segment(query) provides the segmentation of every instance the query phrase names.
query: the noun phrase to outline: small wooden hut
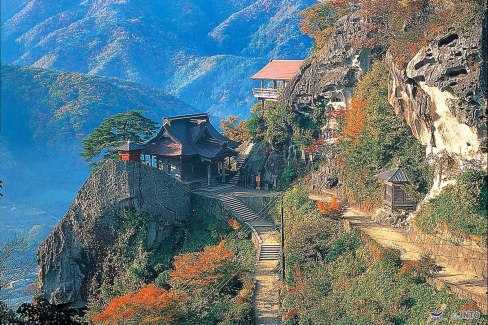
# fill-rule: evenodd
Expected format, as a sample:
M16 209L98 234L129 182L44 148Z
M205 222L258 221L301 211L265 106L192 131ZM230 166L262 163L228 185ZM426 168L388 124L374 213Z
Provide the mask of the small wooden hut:
M416 210L416 201L409 197L405 191L404 186L410 183L407 177L401 168L397 167L390 170L381 173L375 176L376 179L380 181L384 184L384 204L394 211L397 210Z
M144 148L144 145L134 143L130 141L130 140L115 148L113 149L118 152L120 160L125 161L140 161L142 149Z

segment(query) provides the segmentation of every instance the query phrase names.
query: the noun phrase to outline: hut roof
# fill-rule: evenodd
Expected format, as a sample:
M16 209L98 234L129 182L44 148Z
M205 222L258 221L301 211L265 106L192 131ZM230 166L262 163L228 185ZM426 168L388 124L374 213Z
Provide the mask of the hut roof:
M197 155L204 159L210 159L220 157L234 156L238 153L234 150L240 143L228 139L217 131L210 122L208 113L204 113L163 118L163 126L157 135L147 143L142 153L146 154L160 156L167 156L172 157Z
M374 176L376 179L387 182L396 183L408 183L409 181L407 177L403 171L398 167L386 171L378 174Z
M114 148L115 151L131 151L142 150L144 147L144 145L132 142L130 140Z
M261 70L251 77L251 79L275 80L279 80L290 81L298 72L300 67L304 60L272 60L265 66Z

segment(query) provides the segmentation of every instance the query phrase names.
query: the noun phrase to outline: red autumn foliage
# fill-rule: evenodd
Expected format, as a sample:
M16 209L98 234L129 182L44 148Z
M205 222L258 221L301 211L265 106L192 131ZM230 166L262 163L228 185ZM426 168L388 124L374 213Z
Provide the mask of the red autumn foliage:
M336 196L333 196L328 204L321 201L316 202L316 206L319 212L323 214L328 214L340 212L342 207L339 201Z
M124 324L136 321L140 323L167 323L172 321L178 312L178 305L189 298L183 293L176 291L171 292L163 289L157 288L154 284L150 284L136 292L127 294L112 300L101 313L95 315L92 319L94 323L113 324Z
M206 247L203 252L197 253L193 253L181 254L175 257L174 265L175 269L170 275L171 279L177 283L194 286L206 286L216 282L224 276L224 272L221 272L228 266L230 261L234 254L225 247L226 240L222 240L218 245Z
M325 139L321 139L311 138L311 142L309 146L305 147L303 150L308 153L316 153L320 151L326 143L326 141Z
M412 273L413 271L419 267L419 261L415 260L411 260L403 264L399 271L398 272L399 275L406 273Z
M289 319L293 318L294 315L298 314L299 311L296 309L294 309L290 311L286 314L285 319Z
M345 117L346 115L346 109L344 108L339 108L335 109L329 109L327 112L327 119L330 120L338 120Z

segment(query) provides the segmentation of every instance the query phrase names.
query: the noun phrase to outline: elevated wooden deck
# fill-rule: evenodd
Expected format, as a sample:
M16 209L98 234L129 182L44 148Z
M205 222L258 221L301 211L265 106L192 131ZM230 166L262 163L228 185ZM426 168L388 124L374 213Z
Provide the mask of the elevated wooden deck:
M253 91L254 97L261 100L263 99L268 100L277 100L280 94L280 90L275 88L254 88Z

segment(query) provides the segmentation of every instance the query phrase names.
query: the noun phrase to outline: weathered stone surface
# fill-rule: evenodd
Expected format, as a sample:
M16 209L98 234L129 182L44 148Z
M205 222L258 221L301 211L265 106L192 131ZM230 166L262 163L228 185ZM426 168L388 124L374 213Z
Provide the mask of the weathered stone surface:
M486 46L482 36L483 30L481 25L468 33L453 29L448 33L439 37L421 49L409 63L406 68L401 70L396 67L391 57L388 58L390 69L390 102L394 106L396 113L403 116L412 129L413 133L421 143L427 146L434 153L444 151L451 155L456 155L464 159L482 159L486 150L486 138L487 134L486 119L486 99L484 95L486 88L486 51L482 51Z
M360 22L360 17L354 15L350 17L344 17L336 23L337 32L324 47L305 61L297 75L286 88L283 99L292 107L323 105L336 107L340 106L345 107L351 98L352 89L362 75L370 69L370 50L357 45L357 39L366 39L367 35Z
M271 150L270 146L263 142L255 144L248 157L246 163L241 170L242 175L248 177L254 187L255 176L259 175L262 177L261 182L261 186L268 184L273 184L282 175L285 165L284 157L275 151Z
M437 262L463 272L468 272L474 274L479 277L486 279L488 270L488 262L486 259L487 251L485 247L481 247L476 243L468 239L460 242L458 238L452 237L447 233L428 234L421 231L414 226L413 229L407 236L408 241L419 245L422 250L422 254L433 257Z
M117 237L117 224L121 222L124 209L130 208L147 214L149 228L146 249L156 249L161 245L165 245L165 240L171 232L175 222L185 220L190 210L189 189L159 170L136 162L108 161L84 183L62 221L40 245L37 253L39 270L37 283L43 297L57 305L83 306L88 296L96 294L97 290L104 281L110 281L119 272L113 265L117 265L117 249L112 249Z

